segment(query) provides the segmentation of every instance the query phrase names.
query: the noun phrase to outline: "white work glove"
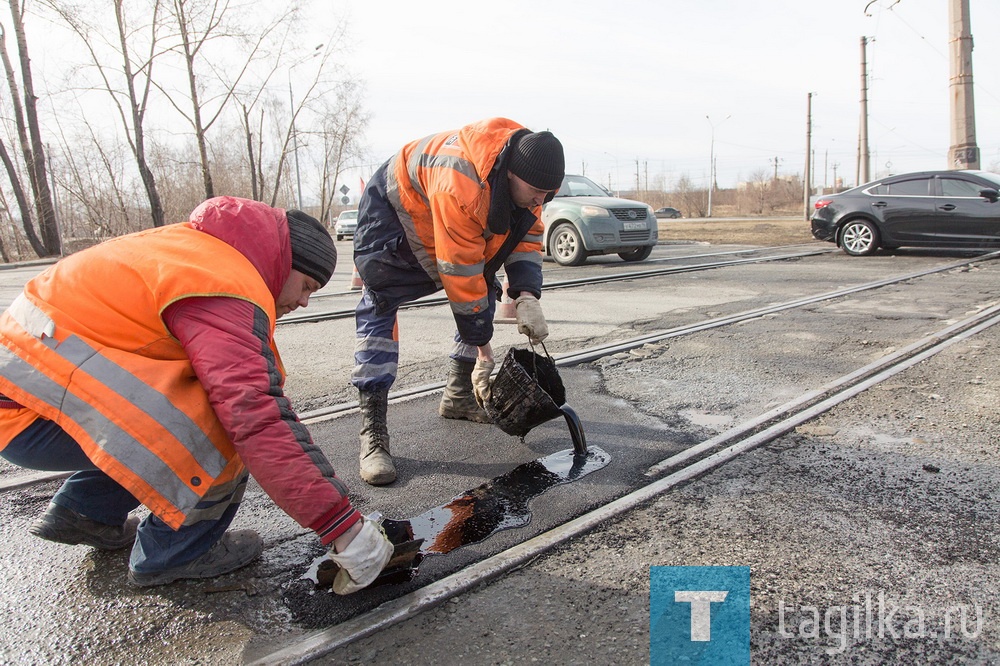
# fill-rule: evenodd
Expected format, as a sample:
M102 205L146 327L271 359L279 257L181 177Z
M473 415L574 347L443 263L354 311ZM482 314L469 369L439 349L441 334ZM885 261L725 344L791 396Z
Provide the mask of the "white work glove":
M516 318L519 332L528 336L531 344L540 344L548 335L548 328L538 300L531 294L523 294L515 300L516 310Z
M333 582L333 591L339 595L351 594L371 584L377 577L392 557L393 546L384 533L379 524L363 518L364 522L360 531L342 553L330 552L329 557L341 567Z
M490 400L491 396L491 387L490 378L495 366L495 362L480 358L476 362L471 376L474 394L479 405L484 408L486 402Z

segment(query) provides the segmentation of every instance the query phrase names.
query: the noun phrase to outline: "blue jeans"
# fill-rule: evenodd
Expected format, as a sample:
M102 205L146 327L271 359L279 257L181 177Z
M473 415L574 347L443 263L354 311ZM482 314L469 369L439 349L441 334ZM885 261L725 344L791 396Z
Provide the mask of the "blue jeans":
M53 503L76 512L94 521L119 527L127 520L129 512L141 504L132 494L93 464L75 440L58 425L40 417L9 443L0 453L0 457L20 467L46 471L74 471L52 499ZM206 520L174 530L154 515L149 515L139 524L136 541L131 552L129 565L132 570L142 573L153 573L184 565L203 555L221 538L232 521L239 507L239 498L231 496L226 507L218 520Z

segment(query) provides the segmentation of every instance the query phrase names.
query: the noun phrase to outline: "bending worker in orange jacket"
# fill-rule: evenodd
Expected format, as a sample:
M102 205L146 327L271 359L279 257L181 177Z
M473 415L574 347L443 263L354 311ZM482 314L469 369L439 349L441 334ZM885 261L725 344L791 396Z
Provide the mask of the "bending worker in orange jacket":
M498 292L497 273L502 267L508 280L508 294L515 300L519 331L536 344L549 334L540 305L542 271L540 206L557 192L565 175L562 144L549 132L531 132L512 120L493 118L411 142L375 172L362 195L354 239L356 267L363 283L362 298L356 310L357 339L352 384L359 389L362 416L360 470L363 480L376 486L396 480L386 420L388 392L396 376L398 361L397 309L402 304L445 289L457 327L448 380L439 408L440 416L486 423L489 419L475 397L487 393L494 360L490 344Z
M126 235L65 258L30 281L0 319L0 457L33 469L74 471L29 531L45 540L110 549L132 547L127 579L137 586L162 585L179 579L215 577L246 565L262 553L262 539L252 530L226 531L239 507L249 475L298 523L315 530L341 567L333 590L347 594L371 583L391 557L392 547L379 527L363 518L347 498L347 490L299 420L282 390L284 371L274 341L275 319L308 304L309 296L328 282L337 261L332 237L316 219L298 211L283 211L246 199L219 197L205 201L191 214L190 221ZM141 503L152 512L140 523L128 514Z

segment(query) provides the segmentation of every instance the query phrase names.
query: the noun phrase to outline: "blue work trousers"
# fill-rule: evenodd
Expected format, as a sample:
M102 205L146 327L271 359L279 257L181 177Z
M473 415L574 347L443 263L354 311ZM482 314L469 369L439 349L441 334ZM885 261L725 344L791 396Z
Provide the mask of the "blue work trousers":
M74 439L59 426L50 420L39 418L15 438L0 452L0 456L20 467L46 471L76 471L64 483L52 499L53 503L76 512L94 521L119 527L127 520L129 512L141 504L132 494L94 465ZM217 520L205 520L174 530L154 515L149 515L139 525L137 537L130 556L129 568L141 573L153 573L185 565L207 552L223 535L235 516L245 483L241 484L238 491L228 498L228 505Z
M381 314L376 314L375 305L365 287L355 313L356 324L355 367L350 382L361 391L388 390L394 382L397 375L399 356L399 341L397 309ZM456 360L474 362L478 355L478 347L463 342L456 328L454 335L454 344L449 357Z

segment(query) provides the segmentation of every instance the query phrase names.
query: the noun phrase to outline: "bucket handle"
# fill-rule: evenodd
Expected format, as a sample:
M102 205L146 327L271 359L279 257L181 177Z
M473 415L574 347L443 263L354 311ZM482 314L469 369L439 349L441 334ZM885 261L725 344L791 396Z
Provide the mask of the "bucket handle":
M536 379L538 375L537 368L537 355L533 353L532 360L532 377ZM538 344L540 344L546 357L547 358L554 363L554 361L544 345L544 341L542 341ZM529 345L534 353L534 344L529 340Z

